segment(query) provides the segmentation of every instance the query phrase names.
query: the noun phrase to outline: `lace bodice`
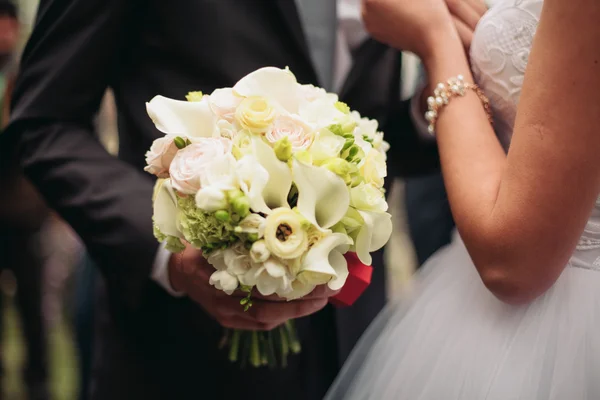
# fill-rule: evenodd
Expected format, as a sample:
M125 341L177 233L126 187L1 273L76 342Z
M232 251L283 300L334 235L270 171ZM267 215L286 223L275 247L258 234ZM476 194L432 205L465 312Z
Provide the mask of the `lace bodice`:
M494 117L495 129L499 139L505 149L509 148L525 71L533 39L541 13L543 0L499 0L482 19L476 29L471 49L472 66L475 79L491 101ZM573 266L600 270L600 197L589 220L571 261Z

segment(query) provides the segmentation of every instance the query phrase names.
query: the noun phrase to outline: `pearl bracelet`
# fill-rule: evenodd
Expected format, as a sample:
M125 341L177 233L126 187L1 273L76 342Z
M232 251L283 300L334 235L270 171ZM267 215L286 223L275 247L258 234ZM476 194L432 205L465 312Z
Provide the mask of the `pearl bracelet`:
M450 101L453 97L464 97L468 90L473 90L477 95L481 101L490 122L493 123L491 108L489 100L477 85L465 82L463 75L458 75L457 77L449 79L446 84L440 82L434 91L434 95L427 98L428 110L425 114L425 118L429 123L428 128L429 134L435 135L435 126L440 112Z

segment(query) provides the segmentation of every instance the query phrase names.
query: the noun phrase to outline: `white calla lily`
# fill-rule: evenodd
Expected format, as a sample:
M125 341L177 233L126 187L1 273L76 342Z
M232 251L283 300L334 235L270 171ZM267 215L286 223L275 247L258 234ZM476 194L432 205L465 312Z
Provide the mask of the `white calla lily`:
M380 212L360 211L358 211L365 222L360 229L357 236L355 246L357 255L361 262L367 265L371 265L372 261L371 253L383 247L388 241L391 235L393 227L391 219L391 215L385 212Z
M295 77L289 70L272 67L263 67L247 75L235 84L233 91L236 95L244 97L264 97L284 108L286 110L291 113L297 113L300 100L300 87Z
M294 280L290 285L289 290L281 291L276 291L277 295L288 300L294 300L299 299L311 293L316 287L316 285L303 282L299 280Z
M268 180L262 192L262 195L267 206L271 209L282 207L290 208L287 200L292 184L292 174L287 164L278 159L273 149L259 137L255 137L253 140L254 155L260 164L268 173Z
M183 238L182 234L177 227L177 214L178 216L177 199L169 178L168 180L163 181L157 189L153 205L153 211L154 223L156 226L163 234L176 237Z
M299 193L298 198L297 207L301 214L312 224L325 229L329 228L341 220L345 214L350 204L350 197L348 189L343 179L327 169L314 166L303 163L297 160L293 160L293 178Z
M339 290L344 284L348 275L348 270L346 261L342 254L348 251L349 247L352 243L352 239L347 235L339 233L331 233L320 240L309 250L303 260L298 279L304 283L316 285L327 284L333 290Z
M155 96L151 101L146 103L147 112L158 130L168 134L178 135L189 138L192 142L194 138L203 137L212 137L217 133L216 116L210 108L208 96L204 96L202 100L191 102L172 99L162 96Z
M266 204L263 194L269 180L269 173L259 162L257 158L253 155L250 154L245 156L237 162L236 172L240 187L248 199L251 209L255 212L269 213L270 209Z

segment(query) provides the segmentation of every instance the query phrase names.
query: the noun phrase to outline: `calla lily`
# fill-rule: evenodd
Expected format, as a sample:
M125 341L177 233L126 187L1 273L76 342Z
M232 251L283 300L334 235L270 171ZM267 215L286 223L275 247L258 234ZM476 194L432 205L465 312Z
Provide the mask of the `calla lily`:
M384 246L390 238L392 231L392 223L390 214L382 212L358 211L363 219L364 223L357 235L355 246L357 255L361 262L367 265L371 265L372 261L371 252L378 250Z
M155 96L150 102L146 103L147 112L154 123L157 129L164 133L178 135L186 137L193 141L193 138L202 137L212 137L217 131L217 118L210 108L208 96L204 96L202 100L195 102L181 101L160 96Z
M267 206L271 209L282 207L290 208L287 199L292 183L292 174L287 164L278 159L273 149L259 137L255 137L253 140L254 153L259 163L268 173L268 181L263 190L262 195Z
M304 258L302 264L298 277L299 280L309 284L319 285L327 283L332 290L337 290L343 286L348 275L347 262L341 254L347 252L352 241L349 236L339 233L331 233L316 243L308 252Z
M248 199L251 209L255 212L267 213L271 210L267 205L263 196L263 192L269 180L269 174L266 169L262 166L254 155L247 155L238 161L236 168L236 172L240 187Z
M297 205L299 211L308 221L315 225L325 229L329 228L341 220L346 213L350 203L350 198L348 189L343 179L327 169L305 164L297 160L293 160L293 177L299 193Z
M291 113L297 113L300 99L300 87L295 77L289 70L272 67L264 67L249 74L236 83L232 91L239 96L248 97L264 97L284 108L286 110Z
M289 290L283 291L276 291L279 296L288 300L293 300L301 298L311 293L316 287L316 285L303 282L299 280L294 280L291 284Z
M177 224L177 216L178 212L177 203L177 198L169 180L165 180L160 185L157 190L153 205L154 217L154 222L156 226L163 234L180 238L184 238L182 234L178 229Z

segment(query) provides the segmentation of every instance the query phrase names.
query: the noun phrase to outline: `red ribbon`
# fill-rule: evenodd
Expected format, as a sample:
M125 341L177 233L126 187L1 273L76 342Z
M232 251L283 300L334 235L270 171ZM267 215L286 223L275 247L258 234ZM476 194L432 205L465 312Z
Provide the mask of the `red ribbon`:
M356 253L349 253L344 254L348 264L349 274L345 284L339 293L335 296L329 299L330 303L337 307L347 307L353 305L355 302L363 293L370 284L372 275L373 268L362 263L357 256Z

